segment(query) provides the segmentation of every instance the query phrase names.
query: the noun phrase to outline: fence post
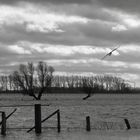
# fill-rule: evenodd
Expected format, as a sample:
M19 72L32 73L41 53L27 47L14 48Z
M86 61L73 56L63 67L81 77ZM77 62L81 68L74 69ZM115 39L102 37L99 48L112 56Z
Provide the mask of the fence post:
M40 134L41 132L41 104L35 104L35 133Z
M61 130L60 119L60 110L58 110L57 115L57 124L58 132L62 131Z
M91 130L90 123L90 117L88 115L86 118L86 130L89 131Z
M129 123L128 119L124 119L126 126L128 130L131 129L130 123Z
M2 135L6 135L6 117L5 112L2 112L2 120L1 133Z

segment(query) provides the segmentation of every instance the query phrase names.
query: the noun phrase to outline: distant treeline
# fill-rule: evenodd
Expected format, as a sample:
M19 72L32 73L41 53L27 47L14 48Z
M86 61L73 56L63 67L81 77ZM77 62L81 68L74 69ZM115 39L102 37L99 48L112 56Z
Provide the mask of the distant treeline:
M85 93L82 87L72 88L56 87L52 87L48 88L48 90L42 94L55 94L53 93L58 94L85 94ZM95 90L93 89L91 93L92 94L132 94L134 93L138 94L140 93L140 89L136 89L122 90L124 91L120 90ZM12 90L2 91L1 89L0 93L16 94L20 93L19 94L23 93L23 91L21 90Z
M90 92L91 94L98 93L126 93L139 92L139 90L137 90L132 87L123 79L122 78L109 75L98 75L96 76L89 76L91 77L85 76L54 76L49 87L48 87L46 92L44 92L44 94L47 93L86 93ZM17 93L21 93L22 91L21 87L18 84L11 75L7 76L0 76L0 92ZM36 88L38 87L33 87Z

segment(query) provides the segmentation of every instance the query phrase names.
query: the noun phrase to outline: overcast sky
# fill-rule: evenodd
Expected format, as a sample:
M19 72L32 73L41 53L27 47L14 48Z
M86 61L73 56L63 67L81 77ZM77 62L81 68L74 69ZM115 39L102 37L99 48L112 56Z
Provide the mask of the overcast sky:
M140 0L22 0L0 0L0 73L3 74L11 73L12 71L17 69L20 63L44 61L55 68L57 74L73 73L80 74L106 74L110 73L114 75L120 76L132 82L136 82L137 86L140 86L140 10ZM101 59L106 53L119 46L121 47L110 56L103 60Z

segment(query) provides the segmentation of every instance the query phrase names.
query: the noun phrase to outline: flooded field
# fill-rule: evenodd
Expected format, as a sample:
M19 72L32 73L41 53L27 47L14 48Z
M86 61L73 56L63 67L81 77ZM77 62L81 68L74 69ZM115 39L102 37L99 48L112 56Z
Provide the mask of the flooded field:
M101 94L97 95L97 94L86 100L81 99L86 95L82 94L78 95L74 94L69 95L59 94L61 95L55 94L51 94L43 96L41 101L35 101L30 97L16 94L12 95L8 94L0 94L0 110L5 111L7 115L17 107L17 111L8 119L7 124L7 136L5 137L0 136L0 139L5 140L29 140L27 139L34 140L46 140L46 138L49 140L80 140L78 139L85 140L95 139L98 140L136 140L140 139L140 95L121 95L123 94L115 95L109 95ZM57 123L56 116L54 116L47 121L42 124L43 128L43 132L40 136L36 136L33 129L33 131L29 133L25 132L34 125L34 104L41 103L42 105L42 119L43 119L58 109L60 109L61 121L61 133L57 134L57 127L56 129ZM91 120L91 132L86 132L86 116L90 116ZM124 122L124 118L128 119L131 125L132 130L126 130L126 126Z

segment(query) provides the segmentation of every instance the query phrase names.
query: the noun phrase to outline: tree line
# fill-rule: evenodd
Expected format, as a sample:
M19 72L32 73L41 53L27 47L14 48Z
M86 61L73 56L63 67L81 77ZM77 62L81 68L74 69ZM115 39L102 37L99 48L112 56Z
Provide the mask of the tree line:
M31 96L37 100L41 99L43 93L47 93L51 88L64 89L74 89L76 88L81 90L89 95L92 93L99 91L127 91L131 89L131 86L127 83L122 78L109 75L86 76L62 76L54 75L54 68L51 66L47 65L47 63L41 61L36 65L31 62L31 63L24 64L20 64L18 70L15 71L9 75L1 75L0 78L0 88L1 92L19 92L23 94Z

